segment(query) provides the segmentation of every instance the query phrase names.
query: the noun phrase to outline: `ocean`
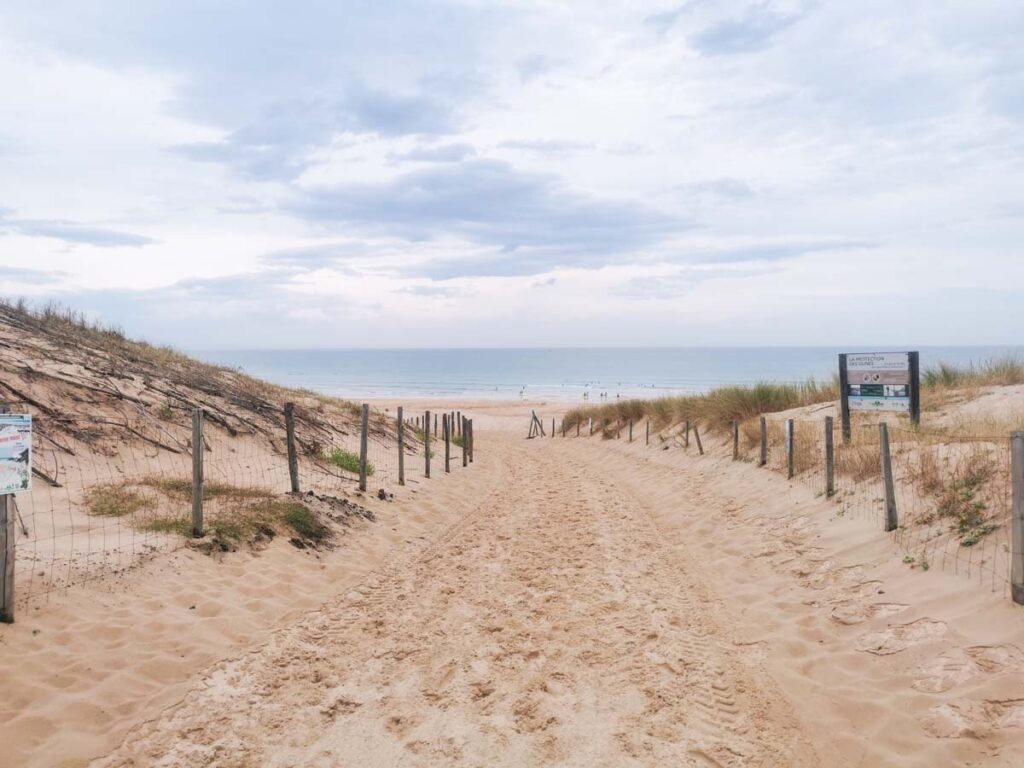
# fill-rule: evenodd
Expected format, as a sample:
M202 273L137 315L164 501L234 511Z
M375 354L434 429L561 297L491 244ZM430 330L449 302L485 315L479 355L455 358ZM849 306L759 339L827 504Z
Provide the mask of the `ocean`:
M415 349L229 350L191 351L196 357L214 363L239 368L254 376L290 387L302 387L330 395L355 399L363 398L516 399L598 402L602 392L610 399L698 393L725 384L751 384L759 381L800 382L812 378L829 381L836 372L838 352L903 351L890 347L843 349L814 347L692 348ZM962 364L975 363L1010 354L1024 357L1024 347L920 347L922 369L941 361Z

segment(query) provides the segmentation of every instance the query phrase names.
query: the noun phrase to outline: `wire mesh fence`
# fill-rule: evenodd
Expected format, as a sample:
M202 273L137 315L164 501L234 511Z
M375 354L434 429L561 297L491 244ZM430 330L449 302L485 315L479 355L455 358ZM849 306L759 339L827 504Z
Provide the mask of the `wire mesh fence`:
M35 412L32 451L32 490L8 496L15 534L12 547L1 553L6 561L13 552L14 602L23 606L73 586L121 574L146 559L184 546L193 534L195 488L192 431L184 419L161 421L142 414L138 421L118 424L120 440L107 433L65 435L58 419ZM427 481L426 440L434 460L434 477L444 473L443 440L426 435L427 414L403 412L402 430L398 430L397 413L387 410L369 412L364 453L358 419L326 428L299 407L291 446L295 454L295 481L300 492L329 497L344 496L357 491L361 469L365 466L368 493L390 496L401 486ZM270 511L287 510L298 501L287 494L295 488L289 461L289 439L283 415L278 428L243 431L210 418L202 424L201 524L208 538L225 543L243 527L265 525ZM461 469L470 434L461 414L451 421L448 470Z
M839 423L828 415L828 408L796 419L774 413L736 423L725 439L703 439L703 452L725 454L782 475L835 505L837 516L863 519L885 529L889 515L895 515L892 534L907 566L926 570L934 568L964 576L993 591L1009 595L1014 591L1013 563L1017 560L1023 583L1017 588L1024 595L1024 490L1015 513L1013 479L1024 489L1024 467L1013 466L1010 434L973 434L948 431L930 432L889 420L884 435L889 450L892 491L887 493L884 471L882 422L865 419L854 420L849 440L844 440ZM632 425L635 431L639 423L643 445L663 446L667 440L680 447L690 448L689 430L679 425L659 429L651 439L645 419ZM594 434L610 440L630 426L627 422L604 421L595 425ZM1022 532L1016 545L1013 531L1015 514ZM566 436L576 437L576 420L566 430ZM589 436L588 423L583 422L580 436Z

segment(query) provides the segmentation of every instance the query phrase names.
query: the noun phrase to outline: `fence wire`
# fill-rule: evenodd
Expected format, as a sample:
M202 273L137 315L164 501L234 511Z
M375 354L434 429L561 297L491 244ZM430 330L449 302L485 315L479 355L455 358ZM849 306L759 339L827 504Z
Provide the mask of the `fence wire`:
M892 536L908 566L925 570L934 568L966 577L986 588L1009 596L1011 575L1012 481L1010 434L983 435L930 432L888 422L895 502L899 523ZM861 519L883 528L886 515L886 494L882 471L879 422L863 418L854 420L849 441L844 441L839 421L813 415L792 419L792 471L787 446L787 418L774 414L765 415L766 433L765 468L808 488L817 497L828 497L838 516ZM761 463L761 430L760 417L739 423L735 458L757 466ZM679 424L651 431L651 446L685 446L684 428ZM732 455L733 435L711 437L702 431L705 454ZM594 435L611 440L629 424L611 421L594 424ZM828 488L826 423L831 423L834 466L831 493ZM638 420L635 435L643 442L645 422ZM575 421L568 428L566 437L576 437ZM587 438L589 430L584 420L579 436ZM688 454L697 455L692 434Z
M191 536L193 480L192 433L190 425L141 414L138 422L117 424L119 437L106 433L66 435L58 418L33 413L32 491L12 496L11 513L15 515L15 600L17 606L47 599L51 594L97 579L115 577L148 558L183 547ZM287 436L282 419L279 431L243 433L206 419L203 430L203 516L207 535L228 537L240 521L286 499L291 488ZM325 496L351 495L359 481L360 437L357 414L353 424L324 430L301 418L295 432L299 490ZM367 493L393 494L400 481L396 412L371 411L367 439ZM425 482L423 413L404 412L404 479L407 486ZM461 420L455 426L450 447L450 471L461 471L464 437ZM439 422L439 438L431 437L432 477L444 475L444 448Z

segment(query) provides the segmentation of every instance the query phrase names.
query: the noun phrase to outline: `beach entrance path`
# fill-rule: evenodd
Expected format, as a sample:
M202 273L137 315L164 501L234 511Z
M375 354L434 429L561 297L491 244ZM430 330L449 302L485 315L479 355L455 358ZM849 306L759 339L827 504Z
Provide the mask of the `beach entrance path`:
M213 668L182 702L132 732L120 749L95 765L358 766L438 765L519 766L817 765L818 761L797 725L786 699L716 617L722 608L693 571L686 551L670 544L649 510L589 465L583 453L556 455L520 438L494 436L489 461L503 461L508 481L473 504L470 512L410 559L395 561L343 597L324 606L250 654Z

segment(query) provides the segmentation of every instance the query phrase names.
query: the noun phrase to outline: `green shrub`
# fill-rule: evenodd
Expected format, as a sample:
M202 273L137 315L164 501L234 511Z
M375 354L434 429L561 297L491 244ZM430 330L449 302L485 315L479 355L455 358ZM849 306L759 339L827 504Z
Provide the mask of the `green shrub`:
M335 448L327 457L328 461L341 469L358 474L360 470L360 459L357 453L340 448ZM371 462L367 461L366 470L368 476L374 474L374 468Z

